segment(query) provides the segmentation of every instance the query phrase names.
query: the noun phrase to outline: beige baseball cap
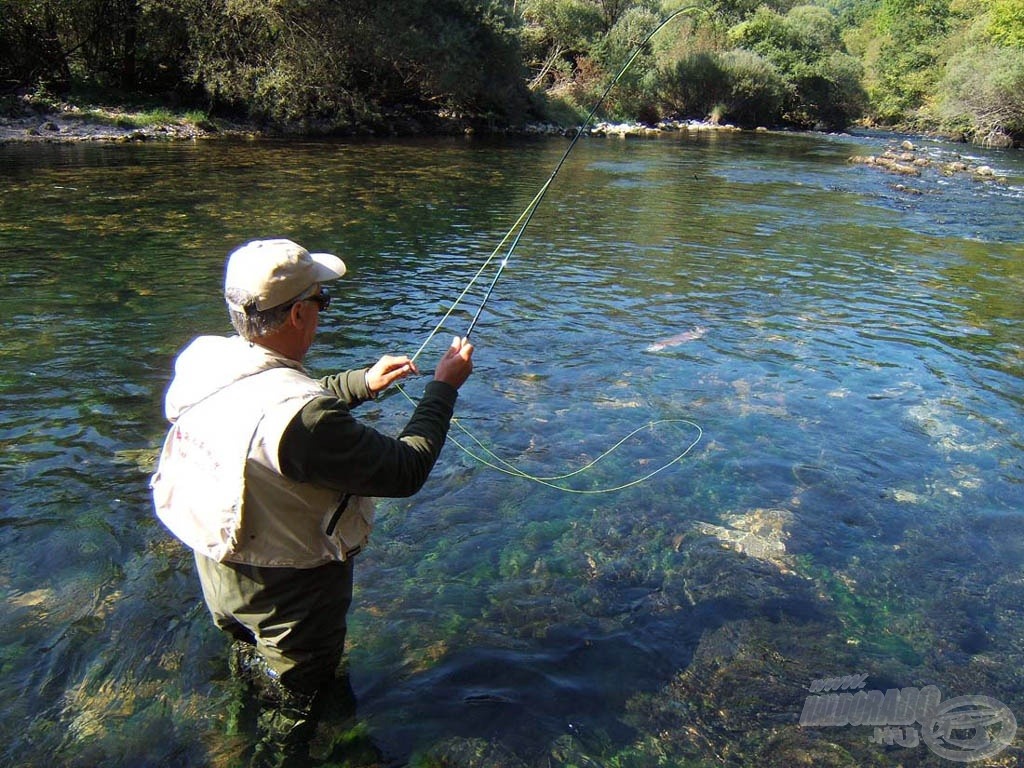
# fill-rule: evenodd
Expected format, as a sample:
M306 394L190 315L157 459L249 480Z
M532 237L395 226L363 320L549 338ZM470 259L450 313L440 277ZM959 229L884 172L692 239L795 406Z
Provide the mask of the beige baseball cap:
M227 262L225 278L225 296L230 307L241 312L245 308L238 302L255 302L256 309L261 311L278 306L298 297L315 284L340 278L346 273L346 266L340 258L327 253L312 253L291 240L284 239L253 240L232 252Z

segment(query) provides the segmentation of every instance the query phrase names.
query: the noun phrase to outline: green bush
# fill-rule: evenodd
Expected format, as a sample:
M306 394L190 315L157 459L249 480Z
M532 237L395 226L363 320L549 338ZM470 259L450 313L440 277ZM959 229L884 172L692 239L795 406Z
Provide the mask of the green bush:
M70 87L72 74L60 40L60 35L65 25L61 9L48 4L23 0L0 0L0 89L6 93L28 89L57 93L63 93Z
M872 20L877 36L877 54L871 61L872 101L877 117L884 122L893 123L913 118L916 112L926 105L941 75L941 55L943 44L949 32L951 12L949 0L880 0L876 13Z
M726 75L718 54L713 52L705 52L691 55L683 58L661 72L660 81L661 98L668 110L684 117L703 118L711 113L715 106L723 102L729 94L729 89L726 79Z
M678 62L661 74L661 96L668 110L687 117L705 118L713 114L740 125L749 127L779 123L786 92L785 83L776 68L763 57L749 50L737 49L720 54L710 53L695 54Z
M787 118L792 123L803 126L829 130L841 130L862 114L866 108L867 98L862 85L863 69L858 60L844 53L834 52L809 64L795 68L790 81L794 95Z
M1018 48L988 45L969 48L954 56L947 65L945 75L940 85L940 113L947 126L964 130L970 139L979 143L1003 143L1006 136L1019 142L1024 140L1024 57Z
M691 0L178 0L0 0L0 92L13 95L0 108L19 109L27 99L56 108L67 101L182 109L191 106L318 129L396 126L405 116L426 124L438 115L504 124L520 122L546 103L564 115L586 113L636 47L659 21ZM603 115L629 120L652 120L667 112L702 118L712 114L742 124L783 123L838 129L870 109L872 120L924 129L938 127L934 117L980 141L1020 135L1020 71L1024 41L1024 0L811 0L701 0L702 12L684 16L644 50L608 97Z
M727 52L720 58L729 93L723 101L726 119L745 127L778 124L787 91L787 87L782 76L771 62L754 52L740 49Z
M618 119L637 119L647 122L655 122L657 118L657 84L655 56L648 45L633 61L609 95L605 111ZM621 15L597 48L596 59L609 80L619 73L640 45L659 24L660 18L647 8L638 6L630 9Z
M990 22L988 31L992 39L999 45L1024 49L1024 0L991 0Z
M751 17L729 30L729 39L736 46L753 52L772 65L775 79L781 79L781 87L760 65L748 60L743 63L745 80L757 84L756 114L769 114L777 98L782 98L782 116L786 122L804 127L840 129L862 113L866 100L861 83L863 73L858 62L845 52L837 19L825 8L804 5L793 8L783 15L763 5Z

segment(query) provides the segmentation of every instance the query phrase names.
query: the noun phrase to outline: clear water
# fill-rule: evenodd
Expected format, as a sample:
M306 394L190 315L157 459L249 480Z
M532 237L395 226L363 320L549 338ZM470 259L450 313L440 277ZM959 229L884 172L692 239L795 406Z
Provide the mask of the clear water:
M461 393L455 438L477 457L486 449L534 478L573 473L641 427L594 467L547 484L493 469L451 443L419 496L383 502L372 548L359 558L348 660L361 730L392 763L426 765L791 765L798 758L828 765L926 765L929 750L872 745L870 727L801 728L797 722L812 679L867 673L869 690L935 684L948 697L988 694L1024 717L1020 570L1024 557L1024 156L925 141L921 153L944 162L962 153L995 169L1002 182L927 171L909 180L847 161L851 155L879 154L894 137L706 134L648 141L593 140L579 143L524 236L475 331L477 371ZM203 144L0 146L0 590L0 763L15 765L234 765L247 735L229 735L225 644L208 622L188 555L154 520L146 483L163 432L162 399L175 353L197 333L230 331L219 295L225 254L247 238L282 235L344 256L350 268L307 363L319 374L370 363L385 352L413 353L552 171L566 143L554 139L525 142L441 140L339 143L212 142ZM426 368L467 325L483 292L480 284L422 355ZM361 409L363 419L397 433L411 408L398 393ZM327 722L317 739L324 753L353 726Z

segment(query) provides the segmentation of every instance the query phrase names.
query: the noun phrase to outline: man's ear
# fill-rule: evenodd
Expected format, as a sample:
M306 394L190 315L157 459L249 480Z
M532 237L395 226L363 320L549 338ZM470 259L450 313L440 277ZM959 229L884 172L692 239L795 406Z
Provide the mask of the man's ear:
M308 321L308 307L306 307L306 302L298 301L293 304L289 311L289 322L292 326L300 328L304 326Z

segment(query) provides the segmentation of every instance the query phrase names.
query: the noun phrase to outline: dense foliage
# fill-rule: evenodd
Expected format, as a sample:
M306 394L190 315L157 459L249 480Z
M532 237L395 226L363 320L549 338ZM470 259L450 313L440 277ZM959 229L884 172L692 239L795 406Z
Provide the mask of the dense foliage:
M503 4L457 0L217 0L0 0L0 77L7 88L43 87L61 93L71 86L127 96L153 96L202 103L210 110L243 112L250 117L275 122L337 127L391 122L405 114L468 113L505 120L520 117L529 99L523 76L515 21Z
M683 7L680 0L0 0L0 84L7 93L101 94L105 97L203 106L206 110L306 127L400 126L403 120L442 116L511 124L548 115L569 121L581 117L636 47L670 13ZM667 117L708 118L746 125L785 125L837 129L864 118L875 123L957 131L967 138L997 144L1024 137L1024 0L699 0L655 38L612 91L603 111L607 117L651 121Z

